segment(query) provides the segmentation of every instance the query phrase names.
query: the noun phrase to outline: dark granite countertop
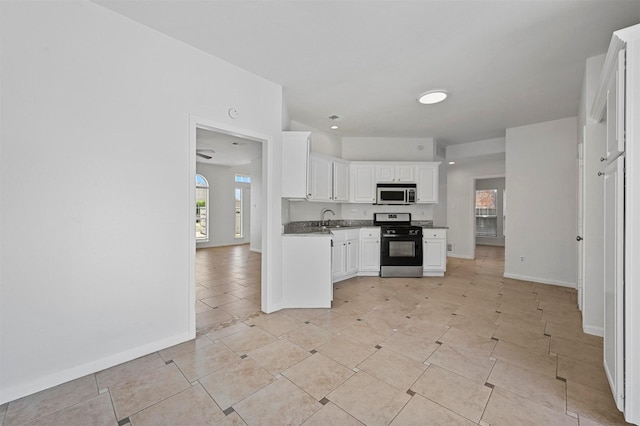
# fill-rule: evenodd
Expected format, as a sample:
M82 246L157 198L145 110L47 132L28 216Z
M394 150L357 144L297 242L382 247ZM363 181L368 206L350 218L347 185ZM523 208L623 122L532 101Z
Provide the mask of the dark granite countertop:
M374 227L373 220L332 220L327 222L327 226L322 226L321 221L303 221L291 222L284 225L284 234L299 234L322 233L328 233L334 230L338 230L359 228ZM441 226L434 226L432 220L425 220L423 221L412 221L412 225L430 229L448 229L447 227Z

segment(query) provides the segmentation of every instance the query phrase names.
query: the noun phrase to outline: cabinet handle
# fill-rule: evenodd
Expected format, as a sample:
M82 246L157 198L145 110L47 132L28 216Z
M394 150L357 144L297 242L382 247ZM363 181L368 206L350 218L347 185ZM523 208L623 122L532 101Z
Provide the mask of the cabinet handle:
M598 172L597 174L598 176L602 176L606 173L602 172Z
M602 162L603 162L607 159L605 157L601 157L600 160Z

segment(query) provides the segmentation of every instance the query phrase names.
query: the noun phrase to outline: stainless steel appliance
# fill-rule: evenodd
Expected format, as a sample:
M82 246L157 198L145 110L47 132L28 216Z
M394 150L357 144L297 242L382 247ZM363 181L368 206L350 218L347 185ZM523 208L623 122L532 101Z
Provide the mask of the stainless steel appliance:
M376 204L400 205L413 204L416 202L416 183L377 183L377 193Z
M380 268L380 277L423 277L423 263L422 228L418 226L411 226L411 213L374 213L374 225L381 227Z

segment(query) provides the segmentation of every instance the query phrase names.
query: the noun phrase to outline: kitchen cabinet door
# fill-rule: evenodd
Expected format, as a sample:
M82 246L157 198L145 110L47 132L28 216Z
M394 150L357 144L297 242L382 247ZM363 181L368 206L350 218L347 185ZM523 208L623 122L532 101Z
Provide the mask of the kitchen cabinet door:
M351 188L351 194L350 201L356 203L376 203L376 195L375 166L371 164L356 164L352 163L350 166Z
M292 132L283 132L282 137L283 151L282 174L282 189L281 193L283 198L306 199L308 194L307 181L308 176L309 152L311 132L290 131Z
M353 276L357 273L359 265L359 243L358 239L353 239L348 241L347 240L346 253L346 263L345 274L349 276Z
M395 176L395 166L392 164L386 164L382 165L375 165L376 181L377 183L381 183L394 182Z
M349 193L348 189L349 185L349 164L347 161L343 161L333 160L333 201L349 201Z
M414 165L397 165L395 168L395 181L398 182L411 182L411 183L415 182L414 171Z
M333 165L330 159L320 156L315 155L312 153L309 158L309 186L308 199L314 201L330 201L332 198L332 175Z
M423 276L442 276L446 270L446 230L441 229L431 230L425 230L423 232Z
M346 264L347 242L345 241L338 242L334 241L332 251L332 270L333 282L340 281L346 274Z
M417 203L438 203L438 184L439 186L438 171L439 167L437 163L432 164L427 164L416 166L417 184Z
M360 242L360 258L359 271L360 275L370 275L375 276L379 275L380 267L380 246L379 231L377 231L378 237L370 238L362 238Z
M380 183L407 182L415 182L414 173L414 164L399 164L391 162L387 164L376 164L376 182Z

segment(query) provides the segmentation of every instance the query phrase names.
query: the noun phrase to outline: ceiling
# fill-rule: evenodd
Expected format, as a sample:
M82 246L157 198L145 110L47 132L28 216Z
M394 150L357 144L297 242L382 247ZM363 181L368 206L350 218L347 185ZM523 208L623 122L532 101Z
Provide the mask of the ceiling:
M227 166L236 166L248 164L253 160L262 157L262 143L218 132L198 128L196 131L196 151L212 157L211 159L206 159L196 155L196 162L200 163Z
M640 0L551 0L329 1L260 1L174 0L152 1L126 0L93 0L103 6L283 86L284 100L291 119L312 127L342 136L433 137L448 144L460 143L503 137L507 128L577 115L586 58L606 52L613 31L640 22ZM421 106L416 100L420 94L431 89L446 89L450 95L442 104ZM341 126L337 131L328 130L331 123ZM327 117L334 114L340 117L335 123Z

